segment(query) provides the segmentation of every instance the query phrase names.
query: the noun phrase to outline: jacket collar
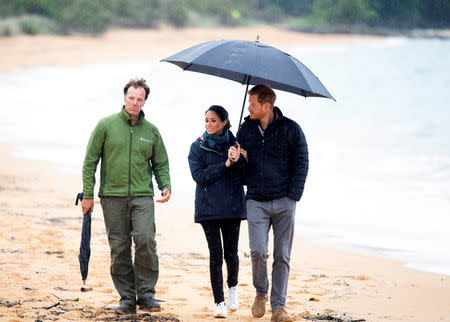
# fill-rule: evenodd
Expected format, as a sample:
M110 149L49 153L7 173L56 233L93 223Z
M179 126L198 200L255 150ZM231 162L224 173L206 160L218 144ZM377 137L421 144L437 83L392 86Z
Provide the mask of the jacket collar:
M235 136L233 134L230 130L228 130L229 138L229 144L232 143L234 143L236 140ZM205 139L203 135L201 135L198 139L199 144L204 147L207 147L207 145L205 141Z
M120 115L123 120L131 125L131 118L129 114L124 110L125 105L123 106L122 107L122 111L121 109ZM135 125L141 122L141 120L145 117L145 113L141 110L139 114L138 120Z
M277 123L284 117L280 109L276 106L274 106L273 109L274 115L274 117L273 121L267 126L269 127L276 124ZM247 122L252 123L258 125L261 123L257 120L252 120L249 115L243 119Z

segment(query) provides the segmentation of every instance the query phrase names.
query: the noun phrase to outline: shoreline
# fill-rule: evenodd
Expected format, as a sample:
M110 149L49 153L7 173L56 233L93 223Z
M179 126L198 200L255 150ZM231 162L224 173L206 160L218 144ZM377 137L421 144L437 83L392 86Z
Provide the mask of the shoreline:
M377 27L371 27L363 25L316 25L314 26L292 27L282 27L288 30L299 32L318 34L344 34L366 36L404 37L415 39L450 39L450 29L434 28L399 28Z
M81 185L81 177L61 172L51 161L39 161L10 156L17 146L0 142L0 218L4 224L0 229L0 284L4 285L0 299L0 317L9 320L23 317L28 320L56 318L75 320L110 318L114 315L105 308L116 305L119 299L109 275L109 250L100 206L96 197L92 228L91 257L87 286L94 287L92 292L80 293L81 280L77 258L81 227L80 209L74 206L75 196ZM361 254L322 245L309 238L296 234L291 259L291 273L288 292L287 310L298 320L332 312L338 316L369 321L435 321L449 319L450 277L408 268L401 262L375 256ZM13 44L14 50L7 48L1 55L6 58L0 61L0 73L4 76L14 70L37 67L49 64L53 66L75 66L103 62L122 62L161 57L192 44L219 38L254 38L254 34L262 30L258 28L217 29L216 34L210 30L192 29L181 32L177 30L141 31L114 31L100 38L80 37L65 39L51 36L21 37L4 42L0 38L0 45ZM214 305L209 281L207 245L200 226L193 223L193 200L187 204L174 202L156 206L156 218L160 276L157 288L157 298L162 300L163 311L158 316L186 321L216 321L212 316ZM239 291L240 305L238 311L229 315L230 320L253 321L250 311L254 295L248 246L247 225L245 221L242 225L239 249L240 263ZM302 43L316 44L366 40L375 41L385 37L322 36L289 32L265 26L262 42L280 46ZM137 53L122 45L128 41L139 44L142 39L148 40ZM263 319L271 318L269 311ZM58 302L56 307L47 309Z

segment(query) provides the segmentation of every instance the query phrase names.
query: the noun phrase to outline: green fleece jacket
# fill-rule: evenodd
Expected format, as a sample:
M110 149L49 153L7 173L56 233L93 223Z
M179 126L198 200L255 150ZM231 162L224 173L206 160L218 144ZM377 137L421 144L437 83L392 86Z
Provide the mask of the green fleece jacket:
M95 174L98 162L101 158L100 186L99 197L123 197L154 196L152 178L153 172L160 191L167 188L171 191L168 156L162 138L157 128L145 119L144 111L141 111L137 123L131 127L131 118L123 107L121 112L109 116L100 120L92 133L86 150L86 154L83 166L83 186L84 198L94 199Z

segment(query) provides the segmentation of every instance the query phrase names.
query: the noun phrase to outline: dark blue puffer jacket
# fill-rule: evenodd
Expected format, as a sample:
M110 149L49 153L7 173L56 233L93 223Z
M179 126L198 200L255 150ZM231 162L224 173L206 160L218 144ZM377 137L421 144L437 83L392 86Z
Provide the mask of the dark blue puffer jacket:
M295 121L283 116L280 110L274 106L275 119L271 122L263 133L259 127L259 121L250 119L250 117L246 117L238 132L237 139L243 149L247 150L248 154L248 165L246 168L247 199L251 199L259 201L268 201L281 198L286 197L299 201L302 196L309 166L308 149L306 140L301 128Z
M231 132L229 132L229 144L226 150L220 152L209 148L201 137L192 143L189 154L188 159L192 177L196 183L195 208L195 222L197 223L208 220L225 219L246 219L246 209L245 196L241 177L242 171L245 161L241 154L241 159L236 163L227 168L225 164L227 157L228 148L234 144L235 138Z

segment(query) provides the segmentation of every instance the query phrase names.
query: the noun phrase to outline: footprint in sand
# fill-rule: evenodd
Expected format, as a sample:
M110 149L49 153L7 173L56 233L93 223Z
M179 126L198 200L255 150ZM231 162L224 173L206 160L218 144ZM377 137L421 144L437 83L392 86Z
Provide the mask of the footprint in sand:
M111 289L106 289L104 290L100 290L97 292L105 293L109 293L107 294L113 293L113 290Z
M370 277L363 275L359 275L354 278L356 280L370 280Z
M325 292L316 292L311 294L314 294L312 295L319 296L323 296L329 293Z
M210 317L210 315L208 314L195 314L192 316L200 321L204 319L206 319Z
M189 300L185 298L175 298L172 300L177 301L185 302Z
M203 286L199 287L193 287L197 290L204 291L210 291L211 289L211 288L206 286Z
M292 306L301 305L302 303L298 301L288 301L287 304L288 306Z
M309 278L311 279L303 280L303 282L316 282L320 280L317 278Z

